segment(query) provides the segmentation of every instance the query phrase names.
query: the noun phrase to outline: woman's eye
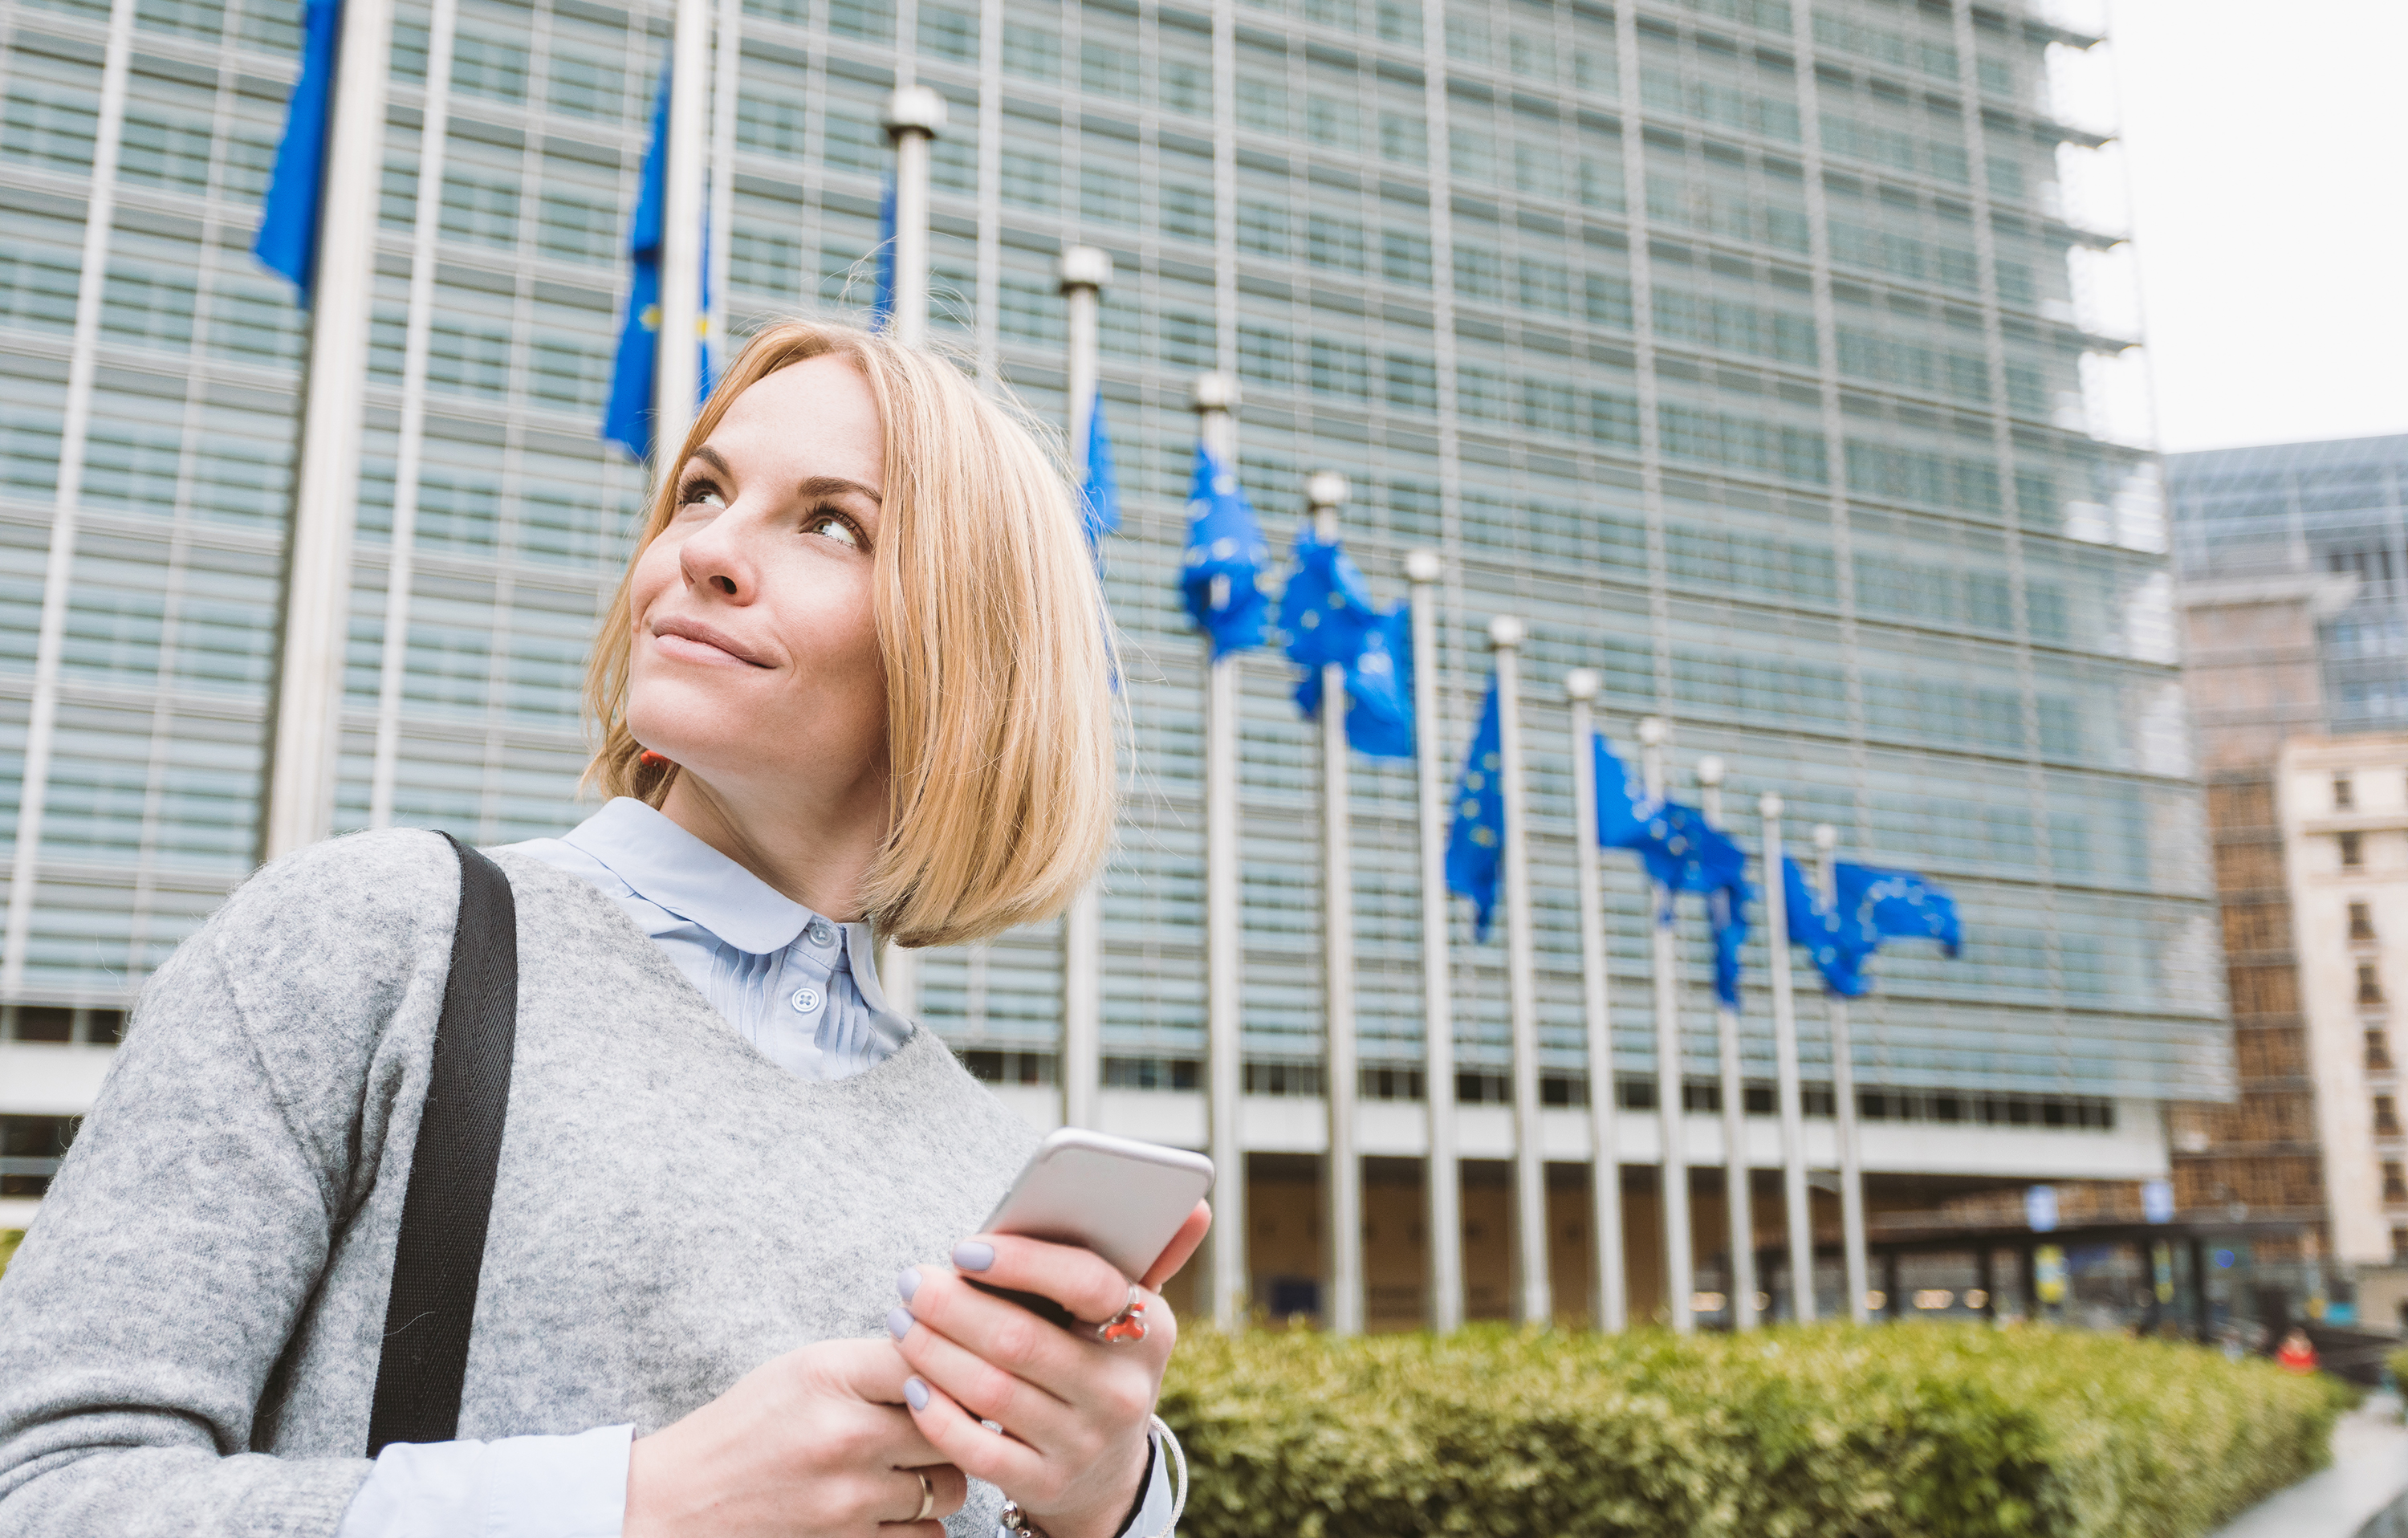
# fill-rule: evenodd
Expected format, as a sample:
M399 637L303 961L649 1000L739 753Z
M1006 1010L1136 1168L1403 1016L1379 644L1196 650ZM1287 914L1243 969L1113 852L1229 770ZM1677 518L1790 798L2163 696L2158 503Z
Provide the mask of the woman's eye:
M705 482L694 483L687 488L681 497L681 505L710 507L723 510L726 505L724 496L717 486Z
M821 535L833 539L851 548L860 549L860 540L858 535L849 521L834 514L811 514L803 525L806 533Z

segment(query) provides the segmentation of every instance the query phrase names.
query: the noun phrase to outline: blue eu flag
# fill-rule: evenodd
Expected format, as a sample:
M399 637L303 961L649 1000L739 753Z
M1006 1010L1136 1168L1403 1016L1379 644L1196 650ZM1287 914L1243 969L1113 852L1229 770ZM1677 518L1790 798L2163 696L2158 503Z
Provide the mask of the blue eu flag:
M1805 948L1830 993L1842 998L1857 998L1870 991L1870 984L1861 970L1878 944L1877 938L1858 925L1843 922L1839 914L1826 908L1794 859L1784 856L1783 875L1789 942Z
M1941 942L1947 956L1957 956L1962 943L1961 925L1953 899L1914 873L1841 863L1835 866L1836 911L1868 936L1874 946L1885 939L1931 939Z
M1614 754L1602 735L1592 733L1592 742L1598 832L1597 838L1599 848L1634 848L1655 806L1639 777Z
M300 307L307 309L312 301L323 191L323 175L341 22L342 0L305 0L301 68L289 102L285 126L276 155L253 252L267 266L296 285Z
M1221 463L1207 445L1199 441L1188 506L1190 524L1182 579L1185 611L1211 639L1212 658L1263 645L1268 602L1259 586L1259 572L1268 553L1254 513L1232 468Z
M1347 740L1354 749L1369 756L1410 759L1416 754L1411 611L1402 604L1382 614L1365 633L1362 649L1345 674L1348 706L1346 720ZM1296 701L1306 719L1318 719L1322 699L1322 677L1319 668L1308 668L1294 693Z
M1712 891L1742 883L1746 855L1732 840L1710 825L1698 810L1666 799L1645 807L1635 833L1622 846L1639 853L1653 880L1668 893Z
M1322 542L1309 522L1297 536L1294 551L1295 566L1287 579L1279 609L1279 626L1286 635L1285 654L1292 661L1313 670L1329 664L1352 668L1381 616L1360 571L1337 541Z
M1446 855L1445 870L1448 891L1470 898L1474 903L1477 936L1486 940L1497 901L1504 827L1499 709L1496 677L1492 674L1481 720L1469 749L1456 789L1455 815Z
M665 65L657 88L638 202L626 242L633 270L627 309L617 352L602 436L639 461L649 458L653 448L658 333L661 323L660 279L670 75Z
M877 250L876 280L873 296L871 330L883 331L891 325L895 303L896 266L896 194L894 176L890 173L883 179L881 207L881 242Z
M1740 1008L1741 957L1750 929L1744 910L1756 894L1743 880L1713 889L1707 895L1708 914L1715 948L1715 991L1722 1004L1733 1010Z
M1102 396L1099 388L1091 406L1082 485L1084 525L1091 551L1100 558L1100 541L1104 535L1117 532L1121 526L1120 504L1111 445L1104 420Z
M1712 826L1698 810L1670 800L1647 800L1600 740L1594 740L1598 764L1600 842L1638 852L1663 897L1658 922L1671 924L1676 893L1704 892L1715 947L1715 989L1724 1005L1739 1008L1741 956L1748 931L1744 909L1755 894L1744 879L1746 854L1727 835Z

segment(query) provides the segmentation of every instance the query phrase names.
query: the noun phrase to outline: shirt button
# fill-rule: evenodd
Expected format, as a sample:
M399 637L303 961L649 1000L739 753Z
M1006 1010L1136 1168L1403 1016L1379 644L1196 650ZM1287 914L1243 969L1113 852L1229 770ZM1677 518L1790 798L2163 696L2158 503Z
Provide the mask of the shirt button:
M835 929L824 918L814 918L808 927L806 933L810 943L816 946L825 947L833 943L835 937Z
M796 990L791 999L793 1009L797 1013L810 1013L820 1009L824 1001L824 997L820 990L813 986L806 985Z

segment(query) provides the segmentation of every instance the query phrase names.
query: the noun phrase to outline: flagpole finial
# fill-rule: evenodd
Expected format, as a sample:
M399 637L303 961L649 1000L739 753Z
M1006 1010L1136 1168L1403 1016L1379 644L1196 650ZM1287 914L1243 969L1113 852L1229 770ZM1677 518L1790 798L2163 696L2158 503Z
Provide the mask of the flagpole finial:
M1708 755L1700 757L1695 767L1696 778L1701 786L1712 788L1720 786L1726 778L1726 764L1719 755Z
M1234 412L1238 408L1240 396L1238 382L1233 376L1216 370L1198 374L1190 386L1190 409L1197 412Z
M1667 723L1661 717L1651 716L1641 719L1637 729L1639 739L1642 745L1651 748L1661 746L1668 739L1670 734Z
M1597 670L1586 668L1575 668L1566 674L1564 684L1567 699L1583 702L1593 701L1600 692L1602 678Z
M1066 294L1075 289L1086 288L1099 291L1110 285L1113 277L1112 264L1108 252L1094 247L1081 245L1066 248L1058 260L1056 268L1059 290Z
M1759 797L1758 809L1760 817L1767 819L1776 819L1783 815L1784 804L1782 798L1776 793L1768 792Z
M1828 823L1816 824L1813 830L1813 842L1818 851L1828 853L1834 850L1838 842L1838 830L1834 825Z
M1437 582L1441 573L1441 562L1438 552L1425 548L1417 548L1407 553L1405 563L1409 582L1425 584Z
M927 86L913 85L898 88L887 97L882 112L881 122L890 140L910 132L932 138L937 137L947 124L947 109L944 98Z
M1498 615L1491 619L1488 629L1492 647L1499 650L1518 648L1526 637L1526 625L1520 618L1511 615Z
M1307 479L1306 493L1309 507L1315 511L1333 510L1344 504L1349 498L1351 489L1347 478L1341 473L1332 470L1313 471Z

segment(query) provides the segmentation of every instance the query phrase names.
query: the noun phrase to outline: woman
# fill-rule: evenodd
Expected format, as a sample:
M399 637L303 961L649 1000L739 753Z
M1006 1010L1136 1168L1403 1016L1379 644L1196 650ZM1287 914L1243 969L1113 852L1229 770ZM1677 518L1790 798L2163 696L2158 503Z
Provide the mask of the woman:
M1149 1289L1144 1340L1108 1345L968 1286L960 1273L1052 1298L1092 1325L1132 1301L1128 1281L1089 1252L975 1231L1035 1142L932 1038L886 1008L872 966L872 933L908 946L966 941L1054 913L1095 870L1111 826L1111 726L1101 602L1065 482L1032 437L942 362L857 332L789 323L757 336L714 392L656 495L588 679L603 738L591 776L617 798L571 835L494 852L513 891L520 976L516 1052L456 1441L364 1455L399 1218L459 904L460 867L441 838L400 829L321 843L260 871L150 980L108 1080L0 1288L0 1534L191 1533L538 1538L994 1533L1007 1496L1017 1526L1062 1538L1153 1533L1167 1510L1167 1479L1147 1427L1175 1330ZM1193 1252L1210 1217L1201 1207L1143 1283L1154 1289Z

